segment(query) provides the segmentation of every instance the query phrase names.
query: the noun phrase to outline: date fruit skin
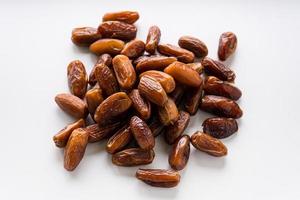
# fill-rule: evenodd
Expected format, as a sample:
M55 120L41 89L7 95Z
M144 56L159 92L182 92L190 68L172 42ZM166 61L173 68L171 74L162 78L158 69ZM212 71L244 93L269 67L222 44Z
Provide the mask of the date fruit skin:
M169 97L167 101L164 105L164 106L158 108L158 115L161 123L166 126L172 124L174 124L177 120L179 116L178 110L176 105L174 101L170 98Z
M169 44L160 44L159 46L158 44L158 49L159 53L164 54L162 55L172 56L176 57L179 61L186 63L190 63L193 62L195 57L193 52L192 54L192 52L182 48Z
M174 144L174 143L182 134L187 127L190 121L190 114L184 111L180 111L179 114L179 116L177 120L174 124L170 125L167 128L166 126L165 136L164 134L166 143L170 144Z
M74 44L80 46L88 46L92 44L94 42L102 38L100 32L99 34L96 28L90 27L79 27L81 28L76 28L72 30L72 35L71 39Z
M200 74L202 74L202 73L204 69L203 64L202 66L201 62L196 62L192 63L188 63L187 66L190 67L196 71Z
M180 170L184 169L188 162L190 153L190 139L188 135L185 135L181 137L173 144L172 149L169 156L169 163L171 167L175 170Z
M130 126L126 124L125 126L124 126L119 130L111 137L110 138L107 143L106 147L106 151L109 153L113 154L121 150L130 142L132 138L132 134L130 128Z
M134 25L118 21L105 21L107 22L102 22L98 28L98 32L102 35L103 38L113 38L128 41L133 39L136 37L137 29Z
M162 70L174 62L177 61L177 58L174 57L160 56L155 55L155 56L146 57L139 61L136 66L136 71L138 72L142 72L150 70Z
M186 88L184 85L180 84L177 81L174 91L169 94L170 98L172 98L172 99L178 107L181 104Z
M136 40L129 41L131 42L126 43L122 51L121 50L121 54L126 56L131 59L136 58L143 55L143 54L145 50L145 43L143 41L135 39Z
M81 128L77 128L71 134L64 152L64 168L68 171L73 171L78 165L82 159L84 155L85 151L88 141L88 134L85 130Z
M133 67L131 62L127 56L123 55L118 55L114 57L112 61L115 74L118 82L121 88L127 90L131 89L134 85L136 80L136 73Z
M94 117L95 121L101 126L101 125L105 125L109 123L117 117L124 113L131 107L132 103L132 102L125 92L118 92L108 97L100 104L96 110Z
M220 62L207 57L205 57L201 62L204 68L204 71L209 75L215 76L220 79L224 81L226 81L233 82L235 79L235 74L231 69Z
M184 105L186 111L190 113L190 115L194 115L196 114L198 109L201 102L203 90L203 81L200 86L196 88L189 88L188 92L186 93L186 97Z
M156 187L169 188L177 186L180 181L180 176L179 172L173 170L157 169L138 169L136 173L136 177L140 180L149 185Z
M155 145L155 142L154 137L151 130L145 122L138 117L137 116L133 116L130 121L130 128L133 135L141 149L148 150L153 149Z
M234 118L236 119L241 117L243 115L243 111L240 108L238 104L234 101L230 99L223 97L212 95L206 95L202 98L202 102L200 108L200 109L211 113L221 117Z
M200 40L197 38L190 36L183 36L179 38L178 45L182 48L186 49L192 52L193 52L196 57L200 58L204 57L208 55L208 49L206 45Z
M151 103L146 99L141 96L138 90L139 89L133 89L128 96L132 100L133 106L135 110L142 119L145 120L149 119L151 115Z
M228 98L229 98L236 101L237 100L242 96L242 94L241 90L236 87L232 84L228 82L224 81L221 80L216 77L212 76L208 76L206 80L204 86L205 95L206 94L221 96Z
M95 70L95 76L98 83L101 89L102 89L106 96L109 96L119 91L119 87L115 76L113 72L108 66L103 63L100 63L96 65Z
M166 93L161 84L155 79L147 75L143 76L142 76L138 85L138 89L140 94L147 99L153 103L157 105L162 106L167 102L168 98Z
M203 131L208 134L215 138L221 139L226 138L230 136L234 133L238 131L238 125L236 120L232 118L226 118L216 117L212 117L214 118L209 118L205 120L202 124L203 128Z
M95 111L97 108L101 103L104 99L102 95L102 91L101 88L92 88L87 92L85 96L86 102L89 112L93 118Z
M164 89L166 93L171 93L175 88L176 84L174 78L168 74L160 71L154 70L151 70L144 72L139 76L140 78L145 75L148 75L152 77L158 81L162 86Z
M160 40L161 34L161 32L158 26L151 26L149 29L146 41L146 48L145 46L146 51L150 54L154 54L156 50Z
M112 62L112 57L108 54L102 54L98 59L91 72L90 71L89 80L89 84L92 86L96 85L97 82L95 74L95 69L97 65L97 64L101 64L102 63L109 67L110 67L110 66Z
M119 21L124 22L130 24L132 24L136 22L139 18L139 13L134 11L121 11L117 12L113 12L107 13L103 16L102 20L105 21Z
M164 69L164 72L170 75L178 82L191 87L198 87L200 86L202 82L202 78L200 77L199 73L194 70L185 64L181 62L176 61Z
M213 156L219 157L227 155L227 149L225 145L219 140L209 135L199 131L196 131L191 137L191 142L193 146L197 149L206 153Z
M77 119L81 119L81 118L85 119L86 118L88 114L88 110L86 105L84 101L81 99L71 94L63 93L56 95L55 100L55 101L60 108L68 114Z
M219 59L222 61L224 61L235 52L237 45L237 38L235 34L231 32L224 32L226 33L222 33L219 40L218 55Z
M155 156L155 154L153 150L146 150L139 148L129 148L131 149L126 149L115 154L113 154L112 159L113 164L120 166L132 166L151 164Z
M86 93L88 81L88 77L84 66L82 62L78 60L74 60L68 65L67 70L68 83L70 91L72 94L80 98L84 97L85 93Z
M116 55L120 53L123 49L125 44L122 40L116 39L101 39L91 44L89 48L91 52L97 55L108 54L112 55Z
M71 134L75 129L84 127L85 125L85 121L82 119L80 119L68 125L57 133L57 134L53 136L53 140L56 146L60 148L65 147Z
M159 117L154 117L153 121L152 119L149 125L150 130L151 130L154 137L156 137L162 133L163 133L165 129L164 129L165 127L160 121L158 118Z
M112 135L114 132L116 130L123 125L122 124L121 122L116 122L111 124L100 126L97 124L93 124L88 126L84 128L88 133L89 134L89 138L88 139L89 143L92 143L100 141Z

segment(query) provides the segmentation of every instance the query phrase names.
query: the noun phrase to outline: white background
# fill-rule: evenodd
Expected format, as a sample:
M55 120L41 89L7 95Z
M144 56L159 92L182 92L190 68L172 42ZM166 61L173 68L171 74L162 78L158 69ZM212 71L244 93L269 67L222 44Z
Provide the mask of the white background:
M300 147L299 116L300 58L299 54L300 42L300 2L294 1L186 1L72 1L6 1L0 0L0 90L1 94L0 107L0 199L62 199L66 200L119 199L212 199L248 200L257 199L300 199L299 183L300 177ZM71 43L70 36L72 28L82 26L98 26L105 11L138 10L141 18L137 23L138 29L138 38L145 40L149 26L155 24L161 28L162 34L161 42L176 44L179 37L183 35L192 35L198 37L206 43L209 49L209 56L215 58L220 34L225 31L234 31L238 37L238 46L236 54L227 63L237 72L236 84L243 90L243 95L239 103L244 111L244 117L239 122L239 133L223 141L229 148L229 156L222 158L211 157L192 148L188 166L181 172L182 178L177 188L165 189L151 187L137 180L134 175L137 168L123 168L112 165L110 156L105 151L105 142L89 145L85 156L77 169L71 173L63 169L63 152L55 147L51 139L55 133L73 120L59 109L53 100L56 93L67 92L66 68L68 63L75 59L81 59L90 71L96 58L86 50L78 48ZM169 148L161 138L157 138L155 161L148 167L159 168L168 168L167 156ZM210 115L200 112L193 118L186 133L190 134L200 129L202 121Z

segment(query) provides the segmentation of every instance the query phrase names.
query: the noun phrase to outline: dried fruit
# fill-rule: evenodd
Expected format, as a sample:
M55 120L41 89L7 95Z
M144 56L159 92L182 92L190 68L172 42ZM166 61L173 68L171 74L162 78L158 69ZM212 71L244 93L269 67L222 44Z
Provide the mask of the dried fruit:
M200 63L202 62L195 62L193 63L188 63L187 66L190 67L196 71L200 74L202 74L204 68L202 64Z
M88 141L88 134L85 130L81 128L77 128L71 134L64 152L64 168L69 171L73 171L78 165L82 159L84 155L85 151Z
M67 68L68 83L70 91L72 94L80 98L81 98L85 95L87 87L88 79L86 71L84 66L82 62L78 60L75 60L70 63Z
M88 114L88 110L86 105L83 100L73 95L65 93L60 94L56 95L55 100L55 101L60 108L67 113L73 117L78 119L82 118L86 118L86 117Z
M56 146L61 148L66 146L67 143L70 136L74 129L81 128L85 126L85 121L82 119L80 119L68 125L57 133L57 134L53 136L53 140Z
M145 43L143 41L135 39L127 43L126 44L121 52L121 54L122 54L132 59L132 58L136 58L143 55L143 54L145 50Z
M207 57L202 60L202 64L206 73L209 75L215 76L220 79L224 81L226 81L233 82L235 78L235 74L231 69L220 62L218 61L213 60Z
M154 137L156 137L165 131L164 130L165 127L160 121L157 117L154 117L154 118L149 125L149 127Z
M201 41L198 39L194 37L188 36L183 36L179 38L178 45L182 48L186 49L194 53L196 57L202 58L203 57L207 56L208 52L207 46Z
M180 181L180 175L177 171L161 169L138 169L136 173L136 177L141 180L147 184L155 187L159 187L168 188L177 186Z
M142 72L150 70L162 70L177 60L175 57L157 56L149 56L151 57L144 58L140 61L137 63L136 67L136 71L138 72Z
M98 124L94 124L90 125L85 128L84 129L88 132L89 136L89 140L88 138L89 143L92 143L97 142L110 136L114 133L115 130L122 126L122 123L120 122L116 122L111 124L100 126Z
M160 31L159 27L155 26L151 26L149 29L146 41L146 47L145 47L147 52L151 54L154 54L157 48L158 44L160 40L161 35L161 31Z
M151 76L152 77L158 81L164 89L166 93L168 93L172 92L175 88L175 79L174 81L173 77L166 73L160 71L154 70L150 70L145 72L144 72L139 76L140 78L145 75Z
M221 35L219 40L218 55L219 59L223 61L224 61L231 55L235 52L237 45L237 38L235 34L231 32L226 32L222 34Z
M120 53L124 47L125 43L121 40L115 39L101 39L91 44L89 48L91 52L98 55L105 54L115 55Z
M144 120L146 120L150 118L151 114L151 106L150 102L146 99L142 97L137 89L133 89L129 95L129 98L132 100L133 106L136 111L140 117Z
M234 133L238 131L238 125L236 120L232 118L228 118L212 117L214 118L209 118L204 121L202 125L203 127L203 131L208 134L215 138L222 139L230 136Z
M95 74L95 69L97 65L97 64L101 64L102 63L109 67L111 65L112 61L112 57L108 54L102 54L98 59L91 72L89 76L89 84L92 86L94 86L97 82Z
M200 86L196 88L190 88L190 90L186 93L186 97L184 107L185 105L185 110L191 114L191 115L195 115L201 102L202 95L203 89L203 81Z
M155 142L154 137L150 129L146 123L138 117L137 116L133 116L130 121L130 128L134 137L141 148L142 149L148 150L153 149L154 145L155 147Z
M139 19L139 15L138 12L132 11L118 11L120 12L115 12L107 13L103 16L102 20L105 21L119 21L124 22L129 24L133 24L134 23Z
M176 105L179 106L183 98L184 92L186 88L184 85L177 83L176 82L176 86L173 92L169 94L170 98L172 98Z
M219 140L207 134L197 131L191 137L191 142L194 147L199 150L207 153L211 155L216 156L218 157L227 155L227 149L225 145Z
M121 88L126 89L131 89L135 83L136 79L136 74L131 62L127 56L122 55L118 55L114 57L112 61L115 74L116 74L117 80Z
M81 28L77 28L73 29L72 34L72 35L71 39L73 43L79 46L88 46L94 42L100 39L101 38L101 34L99 33L98 32L96 28L88 27L79 27Z
M173 144L172 149L169 155L169 163L171 167L175 170L182 170L186 165L189 159L190 151L190 139L188 135L185 135L181 137Z
M174 101L170 98L168 98L167 102L161 107L158 108L158 112L159 118L162 124L166 126L166 125L173 124L177 120L179 116L177 107Z
M173 56L177 58L180 61L186 63L190 63L194 61L194 57L195 57L193 53L192 52L182 48L169 44L161 44L159 45L158 46L158 50L161 54L169 56Z
M148 55L143 55L141 56L140 56L137 58L133 60L133 65L136 66L137 66L138 63L151 57Z
M164 72L172 76L178 82L188 86L194 87L198 87L201 85L202 81L201 77L200 77L199 73L189 67L185 64L181 62L176 61L164 69Z
M120 166L132 166L143 165L152 163L153 160L155 155L153 150L146 150L138 148L131 148L119 152L115 154L113 154L112 159L113 164Z
M131 141L132 135L129 125L125 125L112 136L108 141L106 147L107 152L113 154L121 150Z
M93 118L95 111L100 104L104 99L102 95L102 91L101 88L93 88L86 93L85 97L87 105L89 112Z
M97 80L100 87L107 96L109 96L119 91L119 89L117 81L113 72L110 68L103 63L99 63L101 64L97 64L95 68L95 74L96 80Z
M202 98L202 102L200 108L205 111L208 112L209 112L221 117L238 118L240 118L243 114L243 113L238 104L232 100L231 100L227 98L218 96L210 95L206 95Z
M130 24L118 21L108 21L101 23L99 27L98 26L98 31L102 36L104 38L114 38L124 40L131 40L135 38L136 37L137 29L135 26Z

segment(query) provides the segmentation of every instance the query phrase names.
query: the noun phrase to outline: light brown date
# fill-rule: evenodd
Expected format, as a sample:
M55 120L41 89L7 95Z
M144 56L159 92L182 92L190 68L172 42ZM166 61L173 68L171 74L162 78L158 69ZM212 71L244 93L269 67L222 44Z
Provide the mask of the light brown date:
M123 125L122 124L121 122L116 122L111 124L100 126L97 124L93 124L86 127L84 129L88 132L89 136L89 143L92 143L100 141L112 135L114 132L116 130Z
M136 40L129 41L131 42L126 43L121 53L122 54L130 58L131 59L136 58L143 55L143 54L145 50L145 43L143 41L135 39Z
M177 61L177 58L173 57L159 56L152 56L143 59L137 63L136 67L136 71L138 72L142 72L150 70L162 70L174 62Z
M186 63L190 63L194 61L194 57L195 57L193 53L192 52L182 48L169 44L161 44L159 45L158 46L158 50L161 54L169 56L173 56L177 58L180 61Z
M67 70L68 83L70 91L72 94L80 98L84 97L85 94L87 89L88 77L84 66L82 62L78 60L74 60L76 61L73 61L68 65Z
M215 76L220 79L224 81L226 81L233 82L235 79L235 74L231 69L220 62L207 57L206 57L202 60L202 64L204 68L204 71L209 75Z
M231 32L226 32L222 34L221 35L219 40L218 55L219 59L222 61L224 61L235 52L237 45L237 38L235 34Z
M166 93L168 93L172 92L175 88L176 85L175 82L174 78L168 74L160 71L154 70L150 70L145 72L144 72L139 76L140 78L145 75L151 76L152 77L158 81L164 89Z
M95 76L98 83L101 89L102 89L106 96L109 96L119 91L119 89L117 81L115 76L113 72L108 66L103 63L100 63L96 65L95 70Z
M79 27L81 28L76 28L72 30L72 35L71 39L73 43L79 46L88 46L92 44L94 42L100 39L101 38L101 34L99 33L98 32L96 28L90 27Z
M92 86L96 85L97 82L95 74L95 69L98 63L99 64L104 63L105 65L109 67L111 65L112 61L112 57L108 54L102 54L98 59L91 72L89 76L89 84Z
M203 57L207 56L208 52L208 48L207 47L202 41L197 38L189 36L183 36L179 38L178 45L182 48L186 49L194 53L196 57L202 58Z
M154 54L157 48L158 44L160 40L161 34L161 32L158 26L151 26L149 29L146 41L146 47L145 47L147 52L150 54Z
M88 91L85 96L86 101L89 112L93 118L95 111L100 104L104 99L102 95L102 91L101 88L93 88Z
M200 86L195 88L189 88L189 89L186 93L186 97L184 106L186 111L190 113L191 115L195 115L198 109L201 102L203 90L203 81Z
M137 29L134 25L118 21L105 21L107 22L102 22L98 28L98 32L102 35L103 38L114 38L124 40L126 41L134 39L136 37Z
M107 152L113 154L121 150L131 141L132 135L129 125L125 125L112 136L108 141L106 147Z
M133 89L128 96L132 100L133 106L138 115L144 120L146 120L150 118L151 114L151 103L146 99L141 96L138 90L139 89Z
M168 98L167 102L161 107L158 108L158 115L160 120L162 124L166 126L175 123L179 116L178 110L176 105L174 101L170 98Z
M113 12L107 13L103 16L102 20L105 21L119 21L124 22L130 24L132 24L136 22L139 18L139 13L134 11L121 11L117 12Z
M202 125L203 127L203 131L208 134L215 138L221 139L226 138L230 136L234 133L238 131L238 125L236 120L232 118L226 118L216 117L212 117L214 118L209 118L204 121Z
M113 154L112 159L113 164L120 166L132 166L151 164L155 156L155 154L153 150L146 150L139 148L131 148L119 152L115 154Z
M117 39L101 39L91 44L89 48L91 52L97 55L108 54L112 55L116 55L120 53L124 47L125 43L121 40Z
M114 57L112 61L115 74L120 87L126 90L131 89L135 83L136 79L136 74L131 62L127 56L123 55L118 55Z

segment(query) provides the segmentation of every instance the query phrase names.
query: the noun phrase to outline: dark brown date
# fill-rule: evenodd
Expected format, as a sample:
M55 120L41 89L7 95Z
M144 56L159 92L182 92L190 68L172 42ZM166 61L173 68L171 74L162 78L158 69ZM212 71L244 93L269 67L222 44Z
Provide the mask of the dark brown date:
M112 57L108 54L102 54L98 59L91 72L89 76L89 84L92 86L96 85L97 81L95 75L95 69L97 65L98 64L103 63L107 66L109 67L111 65L112 61Z
M212 117L214 118L209 118L204 121L202 125L203 127L203 131L213 137L220 139L226 138L230 136L234 133L238 131L238 125L236 120L232 118L228 118Z
M172 98L176 105L179 106L183 98L184 93L186 88L184 85L177 83L176 84L175 88L173 92L169 94L170 98Z
M120 166L132 166L151 164L155 156L155 154L153 150L146 150L139 148L131 148L119 152L117 153L112 156L112 160L113 164Z
M119 122L115 122L115 123L103 126L99 126L98 124L93 124L88 126L84 128L88 133L89 134L89 138L88 139L89 143L92 143L100 141L112 135L116 129L117 129L123 124Z
M160 121L157 117L153 117L155 118L150 122L149 127L152 132L153 136L156 137L165 131L164 130L165 127Z
M159 46L158 44L158 49L159 53L164 54L162 55L172 56L176 57L179 61L186 63L190 63L194 61L194 57L195 57L193 53L192 52L182 48L169 44L160 44Z
M121 150L131 141L132 135L131 130L130 132L130 127L129 125L125 125L111 137L110 138L107 143L106 148L107 152L113 154Z
M235 52L237 45L237 38L235 34L231 32L226 32L222 34L221 35L219 40L218 55L219 59L223 61L224 61L231 55Z
M136 111L140 117L144 120L146 120L150 118L151 114L151 103L146 99L142 97L137 89L133 89L129 95L128 95L131 100L132 100L133 106Z
M209 75L215 76L224 81L226 81L233 82L235 79L235 74L231 69L220 62L207 57L206 57L202 60L202 64L204 68L204 71Z
M137 29L135 26L130 24L118 21L105 21L107 22L103 22L98 28L98 32L102 35L103 38L114 38L124 40L126 41L134 39L136 37Z
M195 115L198 109L201 102L203 90L203 80L201 84L199 87L195 88L189 88L188 92L186 93L186 97L184 107L185 105L185 110L191 114L191 115Z
M149 30L146 41L146 51L150 54L154 54L157 48L158 44L160 40L161 35L161 31L160 31L159 27L155 26L151 26L149 29Z
M101 38L101 34L99 33L98 32L96 28L90 27L79 27L81 28L77 28L73 29L72 34L72 35L71 39L73 43L79 46L88 46L94 42L100 39Z
M103 63L99 63L95 68L95 76L98 83L100 87L107 96L109 96L119 91L119 89L117 81L115 76L113 72L108 66Z
M158 115L160 120L162 124L166 126L172 124L174 124L176 120L177 120L179 116L177 107L174 101L170 98L168 98L167 102L161 107L158 108Z
M173 144L172 149L169 156L169 163L171 167L175 170L181 170L186 166L189 159L190 151L190 139L188 135L185 135L181 137Z
M196 57L202 58L203 57L207 56L208 52L207 46L201 41L198 39L194 37L188 36L183 36L179 38L178 45L182 48L186 49L194 53Z

